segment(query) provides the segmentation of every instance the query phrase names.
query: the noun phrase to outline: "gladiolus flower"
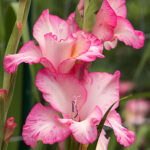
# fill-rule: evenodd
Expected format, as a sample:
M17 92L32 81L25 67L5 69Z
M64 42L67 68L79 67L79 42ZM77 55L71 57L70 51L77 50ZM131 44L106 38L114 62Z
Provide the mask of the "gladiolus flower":
M117 24L114 30L114 34L112 39L109 41L104 43L105 48L108 50L109 50L116 47L118 39L119 40L123 42L127 45L131 46L136 49L139 49L144 46L144 39L145 41L144 33L140 31L134 29L130 22L126 19L127 11L126 6L125 4L126 0L107 0L111 7L114 11L117 17Z
M133 27L131 24L126 18L127 13L127 9L125 4L125 0L103 0L102 6L101 7L96 16L96 19L94 27L92 32L96 37L104 42L104 47L108 50L109 50L116 47L117 45L117 41L119 40L125 43L126 45L133 46L133 48L139 49L139 48L143 47L145 38L143 32L136 30L135 31ZM74 12L69 18L69 22L71 26L72 23L73 32L76 28L77 31L77 25L74 18L75 14ZM81 16L84 18L83 14L84 8L84 0L80 0L79 5L78 3L78 8Z
M10 55L6 56L4 60L4 66L6 71L10 73L14 73L16 69L19 64L24 62L27 63L31 64L36 63L42 63L45 67L49 68L51 72L62 72L66 73L70 71L70 70L74 65L77 59L78 60L88 62L94 61L97 57L99 57L103 58L102 52L103 48L102 46L102 42L97 39L94 35L86 33L83 31L78 30L75 34L70 31L69 23L53 15L49 15L49 10L45 10L35 24L33 30L33 35L39 44L39 46L36 46L33 41L30 41L23 45L23 46L18 53L19 54Z
M84 78L79 80L70 74L54 74L50 73L48 69L41 69L37 75L36 82L37 87L43 94L44 99L53 107L43 106L39 103L32 109L29 115L23 128L23 137L26 144L32 146L30 147L35 147L37 141L42 140L46 144L52 144L56 142L64 141L71 133L78 142L83 144L87 144L91 143L95 141L97 137L97 130L96 125L98 125L101 119L109 107L115 102L118 102L113 106L112 111L118 107L119 99L119 79L120 75L118 71L113 75L105 73L85 73ZM130 142L130 144L134 141L125 141L135 136L129 133L123 130L125 130L120 124L120 122L113 124L109 118L108 122L116 132L116 136L123 136L124 143ZM59 117L58 112L62 112L63 118ZM116 124L119 128L117 131L115 130ZM121 137L118 141L122 143Z

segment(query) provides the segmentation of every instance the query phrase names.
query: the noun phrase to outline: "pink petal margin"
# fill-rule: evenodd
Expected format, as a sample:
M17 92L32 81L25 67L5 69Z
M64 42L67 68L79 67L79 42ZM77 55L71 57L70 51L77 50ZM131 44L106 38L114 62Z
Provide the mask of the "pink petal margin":
M100 9L96 16L96 20L95 24L93 28L93 32L92 32L96 37L104 42L104 41L108 41L112 39L114 32L114 28L116 27L117 21L117 17L114 11L109 4L107 0L104 0Z
M6 56L4 60L4 64L3 62L5 69L5 71L9 73L14 73L19 64L23 63L23 62L31 64L36 63L40 63L42 56L41 51L39 47L35 45L33 41L30 41L23 45L23 46L18 53L19 54L14 54Z
M58 40L62 39L66 39L69 34L70 34L69 31L69 26L67 22L68 21L65 21L57 16L53 15L51 15L49 14L49 10L47 9L45 10L44 10L39 18L35 24L33 28L33 35L36 40L37 40L41 48L43 49L45 48L45 44L44 35L48 33L52 33Z
M101 121L102 117L102 113L99 107L97 106L96 106L92 113L84 120L82 120L79 122L75 121L71 119L66 119L56 118L62 123L63 123L69 127L75 140L82 144L87 144L92 143L96 140L97 136L97 129L96 125ZM80 113L79 114L80 116Z
M116 39L118 39L126 44L126 45L133 46L133 48L139 49L144 46L144 39L145 41L144 33L140 31L134 30L134 29L130 22L126 19L122 17L117 17L117 25L114 31L114 36L118 38Z
M126 4L126 0L107 0L110 5L115 12L117 16L122 16L120 17L126 18L127 14L127 10L126 6L125 2Z
M113 129L115 134L117 138L117 141L122 145L125 147L128 147L135 142L135 134L134 132L127 129L122 126L120 115L115 111L111 111L108 116L106 121L106 125L109 125Z
M22 133L23 139L27 145L30 145L33 149L36 145L37 141L42 140L44 144L53 144L56 142L64 141L69 135L71 133L69 129L64 125L58 122L55 118L59 116L58 115L57 112L50 107L48 106L44 106L39 103L32 108L32 109L27 118L24 126L23 127L23 131Z

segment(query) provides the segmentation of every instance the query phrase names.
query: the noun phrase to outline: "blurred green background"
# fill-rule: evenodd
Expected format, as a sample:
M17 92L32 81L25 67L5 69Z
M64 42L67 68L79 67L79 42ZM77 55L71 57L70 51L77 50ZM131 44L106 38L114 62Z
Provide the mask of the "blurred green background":
M145 34L146 39L145 41L145 45L141 50L136 50L131 47L125 46L123 43L119 42L118 46L114 50L108 51L104 51L105 59L98 59L91 64L90 71L103 71L113 73L117 70L121 70L121 81L131 81L135 83L134 89L130 92L134 94L135 93L147 92L150 91L150 8L150 0L127 0L127 7L128 13L127 17L133 25L136 30L142 30ZM13 101L10 108L9 112L8 117L13 116L15 117L15 121L18 125L15 131L14 135L9 144L8 150L27 150L31 148L27 147L22 140L21 134L23 125L26 117L34 104L39 101L42 101L40 93L38 93L34 83L35 78L35 74L41 67L41 65L32 65L30 68L28 64L23 64L19 66L17 75L17 79ZM74 11L77 4L79 0L32 0L30 11L28 19L23 36L19 44L19 48L20 47L29 40L34 40L32 33L33 26L35 22L39 17L42 11L48 8L51 14L55 14L62 18L66 19L70 13ZM0 0L0 79L2 79L3 73L3 66L2 68L3 57L6 47L9 38L15 22L18 2L14 0ZM122 147L117 143L114 135L111 130L108 130L108 135L112 137L109 144L109 150L150 150L150 121L148 121L140 125L127 125L128 128L135 130L136 134L136 142L131 147L127 148ZM44 145L39 142L35 150L53 150L56 146ZM126 103L121 103L121 104L118 110L122 115L123 120L127 119L126 118L126 113L124 113L124 110ZM150 116L148 113L147 120L150 120ZM2 84L2 80L0 80L0 87Z

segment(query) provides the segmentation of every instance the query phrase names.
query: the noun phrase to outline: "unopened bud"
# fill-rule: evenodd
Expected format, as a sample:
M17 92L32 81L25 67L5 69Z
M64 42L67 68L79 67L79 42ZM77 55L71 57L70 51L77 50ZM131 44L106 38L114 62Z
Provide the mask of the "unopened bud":
M22 29L22 25L24 25L20 22L16 24L18 25L17 26L20 31Z
M6 143L8 143L14 132L15 128L17 125L18 124L14 123L14 117L10 117L6 122L4 132L4 139Z
M4 100L6 97L7 91L5 90L0 88L0 97Z

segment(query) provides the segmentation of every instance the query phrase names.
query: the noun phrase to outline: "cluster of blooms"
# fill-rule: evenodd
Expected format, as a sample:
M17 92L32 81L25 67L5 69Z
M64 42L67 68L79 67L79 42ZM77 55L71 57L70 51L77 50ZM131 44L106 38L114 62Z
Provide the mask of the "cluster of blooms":
M107 50L116 47L118 40L123 41L126 45L130 45L136 48L141 48L144 43L144 36L142 32L134 30L132 26L126 18L126 11L125 0L104 0L101 7L96 16L96 21L92 33L87 33L79 28L75 21L75 13L72 13L67 20L63 20L56 16L50 15L48 10L45 10L35 24L33 30L33 35L40 46L36 46L33 41L30 41L25 44L17 54L6 56L4 62L5 70L10 73L14 72L19 64L23 62L31 64L36 63L42 63L45 68L39 71L36 77L36 85L42 93L45 100L51 106L44 106L39 103L34 106L31 111L26 120L26 122L23 128L23 138L26 144L34 148L38 140L42 140L46 144L52 144L56 142L64 141L71 133L75 140L83 144L93 143L97 137L97 126L110 106L115 103L108 116L105 122L105 125L111 127L114 131L118 142L126 147L131 145L135 140L135 133L126 129L122 125L120 116L115 110L119 104L119 84L120 72L118 71L112 74L97 72L90 73L87 69L89 62L94 61L97 57L104 58L103 51L104 46ZM98 142L97 149L107 149L109 139L105 138L105 132L103 129ZM84 4L84 0L81 0L78 5L79 13L83 16ZM63 117L58 116L60 112Z

